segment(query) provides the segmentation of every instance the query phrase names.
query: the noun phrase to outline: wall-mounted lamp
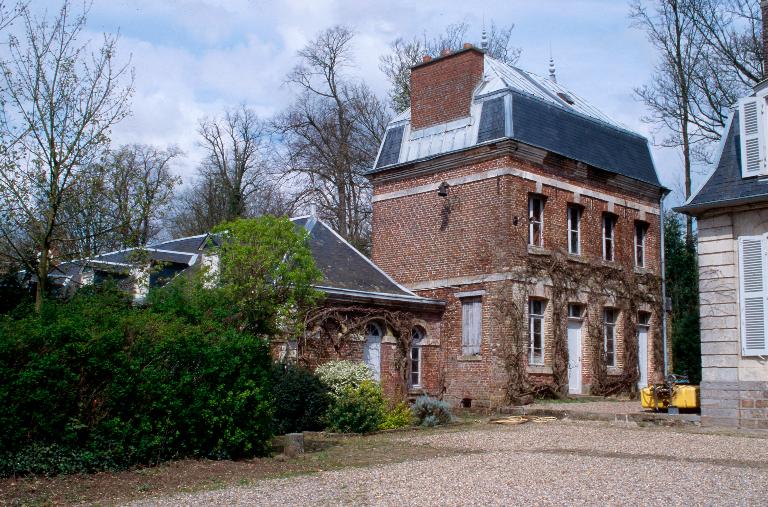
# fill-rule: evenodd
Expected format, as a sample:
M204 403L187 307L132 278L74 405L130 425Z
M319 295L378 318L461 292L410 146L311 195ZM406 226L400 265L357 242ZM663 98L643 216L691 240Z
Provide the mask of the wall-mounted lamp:
M450 185L445 181L444 181L439 185L438 190L438 196L441 197L447 197Z

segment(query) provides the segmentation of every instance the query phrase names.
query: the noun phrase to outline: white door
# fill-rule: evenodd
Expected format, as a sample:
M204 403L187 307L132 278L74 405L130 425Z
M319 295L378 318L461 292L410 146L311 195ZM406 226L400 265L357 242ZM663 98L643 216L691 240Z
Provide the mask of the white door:
M381 341L381 330L377 325L372 324L367 327L366 340L364 350L364 361L372 371L376 381L380 381L381 373L381 361L380 357Z
M569 394L582 394L582 376L581 372L582 368L581 337L582 321L569 319L568 324L568 370Z
M638 345L639 349L638 354L640 377L638 384L638 388L641 389L647 387L648 383L648 326L644 325L638 325Z

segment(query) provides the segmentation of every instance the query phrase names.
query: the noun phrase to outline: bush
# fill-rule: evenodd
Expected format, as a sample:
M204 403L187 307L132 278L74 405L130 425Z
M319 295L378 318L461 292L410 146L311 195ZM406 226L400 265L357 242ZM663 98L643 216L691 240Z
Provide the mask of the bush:
M378 430L384 421L386 409L381 388L378 384L370 380L364 380L358 387L348 387L338 396L334 400L327 415L328 428L333 431L348 433L368 433Z
M328 388L332 396L339 397L350 388L354 389L360 386L363 382L368 381L373 382L373 374L371 370L365 363L346 360L332 361L323 364L318 367L315 372L317 376Z
M425 395L417 398L412 408L413 414L418 424L430 427L450 423L453 419L448 403Z
M323 418L330 404L330 398L328 390L320 380L307 369L294 365L278 363L273 366L273 386L275 402L274 429L276 434L319 430L323 428Z
M39 315L29 310L0 318L0 476L30 473L52 474L124 468L136 464L146 465L181 457L235 458L266 454L272 434L271 358L265 340L241 333L215 319L191 319L170 308L136 308L118 290L81 290L70 302L47 302ZM225 303L212 298L205 303L213 306ZM178 304L189 306L189 301L180 296ZM209 306L209 310L198 308L200 314L217 311Z
M411 425L413 421L413 416L410 406L405 402L400 402L390 410L386 411L383 422L380 426L381 430L394 429L404 427Z

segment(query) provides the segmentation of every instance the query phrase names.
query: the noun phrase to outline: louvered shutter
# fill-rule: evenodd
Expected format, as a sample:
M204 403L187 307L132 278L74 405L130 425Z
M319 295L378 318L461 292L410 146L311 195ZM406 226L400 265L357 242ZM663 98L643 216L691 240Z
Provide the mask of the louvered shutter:
M482 322L482 303L480 298L466 299L462 300L462 355L476 355L480 353L480 349Z
M748 97L739 101L740 135L742 177L754 176L766 173L764 130L764 111L765 98Z
M742 352L744 356L755 355L768 355L766 333L766 273L765 239L761 236L739 238L740 297Z

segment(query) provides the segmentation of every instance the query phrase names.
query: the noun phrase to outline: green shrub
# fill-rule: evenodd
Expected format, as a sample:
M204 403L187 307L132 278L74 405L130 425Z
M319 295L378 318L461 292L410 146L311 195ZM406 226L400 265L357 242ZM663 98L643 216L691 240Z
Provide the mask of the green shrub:
M328 428L333 431L348 433L367 433L375 431L379 428L384 420L386 409L381 388L378 384L370 380L364 380L358 387L347 387L339 396L335 398L327 414Z
M328 390L320 380L307 369L294 365L278 363L273 366L273 386L275 402L274 429L276 434L282 434L294 432L319 430L323 428L323 418L330 404L330 398Z
M147 465L179 457L235 458L266 454L272 433L271 361L268 346L262 339L243 334L217 320L202 318L204 314L218 311L213 307L227 302L213 298L192 312L200 314L201 318L190 318L170 304L167 308L136 308L118 290L83 290L69 302L47 302L39 315L30 310L0 318L0 476L30 473L52 474L124 468L136 464ZM189 307L195 303L180 296L177 305Z
M332 361L323 364L318 367L315 372L317 376L328 388L332 396L339 397L350 388L357 388L365 381L373 381L373 374L371 370L365 363L346 360Z
M425 395L417 398L412 408L413 414L418 424L430 427L450 423L453 419L448 403Z
M387 411L384 416L384 419L380 426L381 430L394 429L408 426L413 423L413 416L410 406L405 402L400 402L391 409Z

